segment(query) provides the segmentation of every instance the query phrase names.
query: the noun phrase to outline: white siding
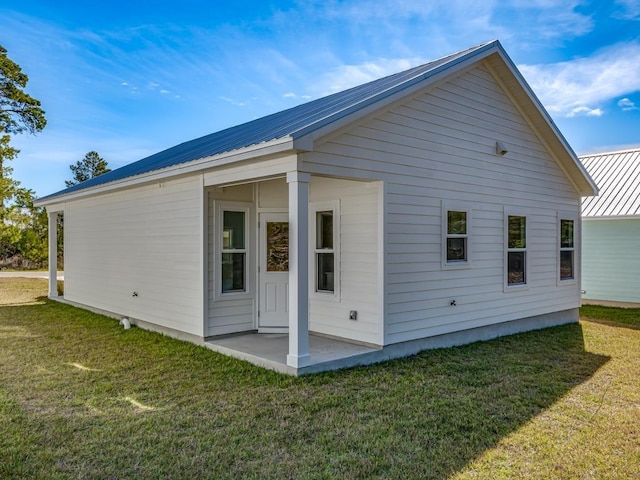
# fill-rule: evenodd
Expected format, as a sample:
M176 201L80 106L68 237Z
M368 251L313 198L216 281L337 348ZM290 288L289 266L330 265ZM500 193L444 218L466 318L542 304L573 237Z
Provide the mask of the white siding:
M205 186L211 186L229 184L246 181L248 178L253 179L272 177L282 175L287 172L295 170L297 165L297 157L294 153L269 159L261 158L217 167L213 170L204 174L204 182Z
M202 250L200 232L202 217L201 180L199 176L146 186L67 203L64 215L65 255L65 299L202 337Z
M382 344L382 317L379 307L380 292L378 280L381 269L379 265L379 215L378 202L380 185L376 183L332 179L313 176L310 185L310 203L339 201L340 216L339 237L340 264L338 270L340 275L338 295L336 299L314 294L313 290L315 283L314 277L315 269L313 251L310 252L310 331L376 344ZM261 182L258 186L258 204L260 209L288 209L288 192L285 178L266 182ZM359 313L357 321L349 320L350 310L355 310Z
M255 317L256 291L254 278L255 266L254 213L250 212L249 230L246 234L248 269L247 287L248 293L244 295L216 295L218 278L216 270L219 264L216 248L216 210L214 206L216 201L229 202L253 202L253 184L239 185L241 186L210 189L208 193L207 251L208 261L207 289L208 301L208 319L205 331L205 336L212 336L240 332L255 329Z
M288 185L285 178L281 178L279 179L271 180L258 183L257 187L258 193L258 209L274 209L283 212L288 212Z
M310 188L310 203L339 200L340 223L339 230L340 263L338 269L340 275L338 299L328 298L324 295L313 293L315 268L313 253L310 254L311 260L310 271L312 276L310 283L312 291L310 301L310 330L317 332L375 344L382 344L382 317L378 301L380 294L378 280L381 270L379 263L379 212L378 203L380 184L312 177ZM349 320L349 314L351 310L357 311L357 321Z
M547 150L486 68L479 66L462 75L363 123L317 147L315 152L303 155L304 168L312 172L385 181L385 343L388 344L579 307L579 281L557 286L557 211L562 210L579 214L580 198ZM530 270L527 290L504 292L504 210L506 206L522 209L528 216L528 250ZM469 268L442 270L442 199L466 203L472 211L471 262ZM496 140L507 145L508 153L502 157L495 153ZM450 306L451 300L456 300L456 307Z
M594 220L590 219L583 222L583 269L582 288L587 292L583 295L585 299L640 303L640 257L637 253L638 243L640 236L640 219L612 219Z

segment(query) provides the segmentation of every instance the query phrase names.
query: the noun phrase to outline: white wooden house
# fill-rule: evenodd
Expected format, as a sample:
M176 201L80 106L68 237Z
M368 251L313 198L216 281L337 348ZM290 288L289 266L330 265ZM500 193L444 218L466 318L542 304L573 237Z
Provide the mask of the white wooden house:
M50 254L55 258L55 216L64 212L65 301L124 317L134 324L182 337L281 371L299 374L407 355L429 347L463 343L577 320L580 301L580 197L597 193L592 180L500 44L496 40L348 90L182 144L39 200L50 215Z
M586 168L600 188L599 196L585 198L583 202L583 270L582 285L584 299L595 301L607 301L631 303L640 303L640 257L634 253L640 244L640 148L622 151L596 154L580 157Z

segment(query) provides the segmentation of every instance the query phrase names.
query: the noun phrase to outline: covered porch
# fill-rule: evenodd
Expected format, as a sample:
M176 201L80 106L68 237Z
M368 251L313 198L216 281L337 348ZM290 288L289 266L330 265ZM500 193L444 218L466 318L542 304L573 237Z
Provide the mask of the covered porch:
M330 178L296 170L272 175L268 178L234 178L233 184L220 176L204 181L208 197L208 264L206 281L208 296L204 335L206 345L216 351L285 373L296 375L340 368L372 362L384 345L382 319L382 234L381 183L359 179Z

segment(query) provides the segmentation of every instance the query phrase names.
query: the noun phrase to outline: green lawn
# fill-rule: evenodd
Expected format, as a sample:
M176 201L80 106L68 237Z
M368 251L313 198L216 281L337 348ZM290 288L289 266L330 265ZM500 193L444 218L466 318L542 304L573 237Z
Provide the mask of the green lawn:
M229 478L282 479L293 478L577 479L640 478L640 311L600 310L587 306L582 313L597 320L518 335L463 347L425 352L414 357L367 367L298 378L267 371L196 346L136 328L124 331L117 321L37 297L46 294L46 279L0 279L0 479L110 478Z

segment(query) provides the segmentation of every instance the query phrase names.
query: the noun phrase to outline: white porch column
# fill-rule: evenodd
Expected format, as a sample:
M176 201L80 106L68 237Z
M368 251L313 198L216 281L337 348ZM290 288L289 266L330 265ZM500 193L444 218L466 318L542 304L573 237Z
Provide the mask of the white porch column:
M310 174L296 171L287 173L287 177L289 200L289 352L287 356L287 365L298 368L310 365L309 344L309 281L308 277L309 253L309 229L308 208Z
M48 294L49 298L58 296L57 289L57 224L59 212L48 212L48 259L49 281Z

